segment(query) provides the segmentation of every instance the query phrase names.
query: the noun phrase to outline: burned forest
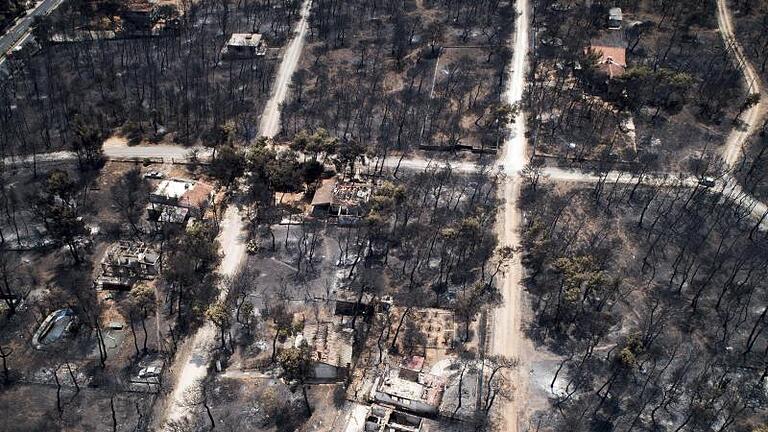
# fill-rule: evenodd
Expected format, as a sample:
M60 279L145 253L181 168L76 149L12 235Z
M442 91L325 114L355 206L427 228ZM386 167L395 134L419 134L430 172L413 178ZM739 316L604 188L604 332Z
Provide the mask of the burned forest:
M200 432L241 430L271 432L768 432L768 211L767 0L16 0L0 2L0 375L0 431Z

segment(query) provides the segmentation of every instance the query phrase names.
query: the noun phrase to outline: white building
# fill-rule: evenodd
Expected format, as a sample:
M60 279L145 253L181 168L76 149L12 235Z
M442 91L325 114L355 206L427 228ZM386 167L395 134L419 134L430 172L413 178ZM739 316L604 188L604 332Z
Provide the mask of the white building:
M223 55L231 57L247 58L250 57L265 56L267 47L264 42L261 34L253 33L233 33L226 45L222 51Z
M202 218L204 210L214 199L214 190L212 186L204 182L184 179L167 179L160 182L157 187L150 195L147 207L147 216L150 221L165 224L185 224L189 217Z

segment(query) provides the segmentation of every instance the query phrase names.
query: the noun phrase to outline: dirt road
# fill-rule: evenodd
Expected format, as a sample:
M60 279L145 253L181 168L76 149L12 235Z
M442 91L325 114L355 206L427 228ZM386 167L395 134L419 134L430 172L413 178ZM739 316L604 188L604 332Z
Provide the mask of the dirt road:
M189 409L184 402L186 393L195 388L198 382L206 378L211 360L211 353L216 344L217 332L215 326L210 322L206 322L193 336L191 342L191 349L185 352L186 356L177 359L175 367L181 367L180 371L176 374L177 378L171 394L170 404L167 409L165 419L167 421L179 420L189 414ZM218 272L225 276L232 276L244 260L246 255L245 236L240 214L235 206L229 206L221 223L221 230L217 239L220 243L223 255ZM224 300L228 293L223 288L219 293L219 299Z
M503 410L507 431L516 432L522 423L526 400L530 354L534 349L522 333L521 326L523 268L518 254L502 278L501 287L505 303L494 312L491 347L491 353L519 358L520 365L509 377L516 388L514 400ZM521 216L517 205L521 184L519 173L526 163L525 113L521 110L512 127L510 137L505 143L503 152L499 162L509 176L501 192L505 202L498 225L500 245L518 247ZM513 104L520 101L525 87L526 67L529 39L528 0L517 0L517 12L516 33L513 48L514 52L510 76L504 97L507 102ZM718 0L718 20L724 38L732 43L737 59L744 64L745 77L752 92L760 92L759 78L744 57L742 49L734 39L730 15L725 5L725 0ZM744 113L743 119L749 126L744 130L734 130L727 142L725 158L731 166L738 158L743 142L757 127L761 108L761 104ZM597 177L587 173L554 169L547 174L562 180L578 181ZM726 182L730 193L738 193L738 186L733 186L732 182ZM683 183L694 183L695 179L686 178ZM621 180L622 174L618 173L614 177Z
M311 0L305 0L302 5L301 12L301 16L296 28L294 37L288 46L284 54L273 89L273 95L267 103L261 118L260 129L260 135L265 136L272 137L278 134L280 130L280 106L285 100L293 74L297 67L305 42L308 25L307 21L309 16L311 5Z
M602 181L608 184L635 184L638 180L637 173L626 171L615 170L609 171L601 175L595 172L591 172L573 168L546 167L542 169L542 175L548 180L562 182L595 183ZM645 173L639 182L644 185L667 187L694 187L700 182L697 177L684 173L665 173L653 172L655 173Z
M162 158L166 163L187 160L191 151L196 150L198 159L202 161L209 161L212 152L210 148L198 146L192 147L186 147L178 145L165 145L161 144L129 146L125 143L111 144L104 144L103 153L106 159L111 160L151 158L155 159ZM401 160L399 157L389 157L383 161L384 167L393 170L399 166L399 170L423 170L429 168L438 168L449 166L454 172L463 173L471 173L478 169L478 164L473 161L454 161L448 162L435 159L411 158ZM35 162L39 164L64 162L77 160L76 154L70 151L58 151L60 152L40 153L35 155L19 156L10 156L3 159L4 166L24 166L31 165ZM373 163L369 161L369 165Z
M761 80L754 67L744 54L744 50L734 35L732 15L727 5L727 0L717 0L717 13L718 26L725 45L730 48L735 62L743 73L748 93L753 94L761 94L760 101L742 114L741 119L746 127L734 127L728 137L725 145L723 157L729 167L733 167L738 161L745 143L749 137L753 135L762 124L762 120L767 112L762 91Z
M516 388L514 400L504 410L507 431L517 432L522 422L525 408L528 382L527 373L533 348L521 332L522 288L523 268L518 255L502 279L503 306L497 309L493 321L491 348L492 353L519 358L520 366L510 376ZM521 182L518 173L525 165L525 114L521 111L512 128L511 134L504 147L504 151L499 161L508 175L508 180L502 190L505 203L498 226L500 244L508 246L519 246L519 230L521 218L517 203L520 192ZM517 0L518 15L514 45L514 54L505 100L514 104L521 100L525 84L525 74L529 29L527 0ZM760 78L744 55L743 50L734 37L731 17L725 0L718 0L718 23L726 43L732 46L737 61L741 64L750 93L761 93ZM759 126L765 110L762 102L743 113L742 119L748 127L733 130L726 144L724 158L731 167L738 161L744 142ZM753 217L764 217L768 210L764 204L743 194L738 184L729 176L715 184L712 190L735 199L751 210ZM548 169L545 174L559 181L597 181L599 177L585 172L570 170ZM684 186L693 187L697 186L697 179L684 176L677 181ZM625 173L615 172L610 180L621 181ZM667 178L652 178L650 182L667 183ZM632 177L627 175L627 182Z
M213 323L207 322L192 336L191 349L180 351L175 363L180 369L177 374L170 400L164 416L165 421L179 420L189 415L189 409L184 402L185 394L195 387L199 381L204 380L207 376L211 360L211 354L216 342L217 333ZM286 97L289 83L298 63L303 45L311 0L305 0L302 7L301 18L297 25L296 35L286 51L277 76L273 94L266 106L262 118L260 132L262 136L273 136L279 131L280 107ZM238 208L234 205L230 205L221 224L221 229L218 239L221 248L222 258L218 271L222 275L233 275L245 260L246 253L244 225ZM223 288L218 295L220 300L226 299L228 292Z
M492 338L490 349L492 353L520 359L520 367L508 375L516 389L513 401L503 408L506 431L516 432L519 427L521 413L524 408L527 381L521 371L527 371L526 354L531 349L521 330L521 309L523 268L518 255L514 259L501 280L501 289L504 299L503 305L495 310L492 322ZM519 173L526 163L525 113L521 110L511 127L510 136L505 143L499 161L508 177L500 192L505 203L497 226L500 244L504 246L519 246L519 230L521 218L517 205L521 184ZM516 33L513 45L514 52L504 98L507 103L514 104L521 102L525 84L527 56L529 44L528 0L517 0L517 10Z

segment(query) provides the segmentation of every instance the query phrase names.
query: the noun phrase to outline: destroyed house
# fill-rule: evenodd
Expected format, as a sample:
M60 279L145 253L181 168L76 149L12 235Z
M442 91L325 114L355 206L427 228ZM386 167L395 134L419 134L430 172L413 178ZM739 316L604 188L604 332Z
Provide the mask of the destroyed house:
M423 370L425 358L422 356L414 355L410 355L403 358L400 363L399 377L405 379L412 381L418 381L419 374Z
M121 241L110 246L101 261L101 274L97 280L97 286L103 289L130 289L137 280L153 279L159 272L160 254L144 244L139 242L131 242Z
M187 221L189 214L189 209L185 207L180 207L162 204L151 204L148 208L148 218L149 220L163 224L171 224L182 225Z
M303 332L303 338L309 346L313 365L313 378L317 380L343 380L347 378L351 368L353 352L353 330L348 328L341 328L333 323L324 322L306 325Z
M264 42L261 34L253 33L233 33L225 46L222 54L229 57L246 58L251 57L264 56L266 53L266 45Z
M369 293L363 293L361 297L359 293L346 290L342 290L337 295L335 303L334 314L342 317L347 316L351 317L355 316L359 316L367 318L373 316L374 312L373 295Z
M366 209L365 204L369 201L372 191L371 184L350 182L340 182L335 178L325 180L320 188L316 191L311 204L312 208L312 216L336 218L338 224L343 225L350 225L356 223L361 217L365 215Z
M435 349L453 349L459 329L456 324L455 319L454 312L449 310L434 308L411 308L408 313L409 321L418 329L420 333L426 336L426 348ZM392 306L389 311L392 322L398 322L408 308L401 306ZM402 352L410 351L413 347L406 346L404 341L398 341Z
M398 368L391 368L384 375L376 378L371 394L371 399L375 402L399 408L420 415L434 415L438 413L444 389L444 382L442 378L431 374L419 373L417 381L401 378Z
M417 416L394 410L388 407L375 404L371 406L365 421L364 431L369 432L419 432L421 428L422 419Z

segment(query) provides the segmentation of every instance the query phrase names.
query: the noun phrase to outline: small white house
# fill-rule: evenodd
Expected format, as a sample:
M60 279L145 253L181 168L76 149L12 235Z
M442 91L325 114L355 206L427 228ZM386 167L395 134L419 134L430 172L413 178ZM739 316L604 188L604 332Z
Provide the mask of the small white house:
M228 57L234 57L243 58L263 56L266 55L267 47L264 42L261 34L253 33L233 33L223 50L222 54Z

